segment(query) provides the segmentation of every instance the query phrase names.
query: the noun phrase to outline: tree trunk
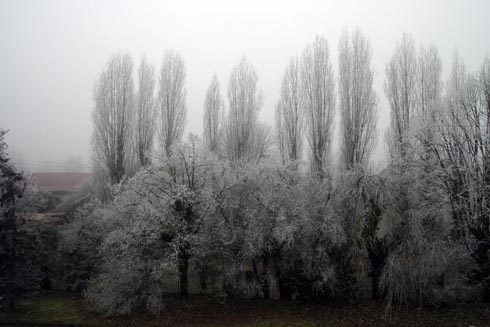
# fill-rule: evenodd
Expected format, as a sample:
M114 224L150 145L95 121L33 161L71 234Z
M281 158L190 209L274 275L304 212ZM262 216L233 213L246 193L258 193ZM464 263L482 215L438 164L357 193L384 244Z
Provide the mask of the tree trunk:
M268 262L269 256L267 255L263 255L262 258L262 270L261 279L262 291L264 299L270 299L269 285L268 272Z
M187 246L184 246L184 247L180 249L178 257L179 282L180 286L180 292L181 300L183 301L187 301L189 296L188 291L188 274L189 256L187 248Z
M255 263L255 259L252 259L252 264L253 274L256 281L259 282L259 276L256 261Z
M273 263L275 277L278 284L279 295L280 299L290 299L291 297L290 293L287 288L281 275L281 271L279 261L280 263L281 257L282 256L278 255L274 257L274 265Z
M486 302L490 302L490 260L488 255L490 248L490 242L480 241L477 248L472 255L480 270L481 274L481 278L483 286L483 300Z
M15 311L16 307L15 302L15 298L14 296L10 296L9 299L9 309L11 312Z
M371 271L369 275L371 277L372 289L372 293L371 295L372 299L379 299L381 296L379 289L379 281L381 274L383 265L388 253L384 247L383 247L382 243L378 241L374 246L368 248L368 255L371 265Z

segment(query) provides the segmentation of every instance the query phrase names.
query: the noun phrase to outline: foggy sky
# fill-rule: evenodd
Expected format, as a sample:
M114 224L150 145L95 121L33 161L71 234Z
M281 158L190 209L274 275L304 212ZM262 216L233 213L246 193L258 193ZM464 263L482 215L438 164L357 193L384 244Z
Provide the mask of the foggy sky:
M375 90L379 99L378 146L374 154L374 162L382 161L385 151L384 132L389 120L389 110L382 86L385 75L385 67L402 33L407 32L413 36L417 46L433 43L438 47L443 63L443 77L447 77L454 51L458 50L469 71L476 71L482 63L485 54L490 54L490 1L437 0L401 1L254 1L38 1L0 0L0 128L10 129L7 138L10 154L23 160L33 171L46 164L53 170L63 170L64 162L70 157L80 157L87 168L90 164L91 113L93 109L93 85L112 53L120 51L131 53L136 69L143 54L155 65L158 73L165 49L174 48L182 53L187 67L186 77L188 120L185 135L190 131L201 136L204 97L213 74L217 74L225 96L230 71L244 55L255 67L259 77L259 88L263 90L264 104L259 118L272 125L274 112L283 74L290 57L301 52L306 44L313 41L318 33L328 38L335 75L337 72L337 42L343 29L360 27L371 42L375 75Z

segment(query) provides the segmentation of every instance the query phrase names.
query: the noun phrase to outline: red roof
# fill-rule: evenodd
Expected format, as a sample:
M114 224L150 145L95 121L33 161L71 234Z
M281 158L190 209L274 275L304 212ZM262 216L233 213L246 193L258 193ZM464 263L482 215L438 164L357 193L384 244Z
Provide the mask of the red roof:
M83 182L87 180L91 175L90 173L32 173L32 181L40 187L50 192L58 191L63 192L73 192L79 189Z

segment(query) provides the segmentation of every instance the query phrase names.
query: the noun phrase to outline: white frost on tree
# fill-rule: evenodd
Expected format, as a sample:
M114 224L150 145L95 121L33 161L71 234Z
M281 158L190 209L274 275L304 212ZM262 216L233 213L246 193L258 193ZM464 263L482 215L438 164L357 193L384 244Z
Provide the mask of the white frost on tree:
M138 90L136 100L136 112L135 133L136 151L140 166L147 166L151 161L151 152L153 147L156 125L155 119L156 117L154 94L155 82L155 71L154 66L148 63L145 56L143 57L138 71Z
M208 88L204 105L204 116L203 120L204 136L204 143L208 150L217 155L220 147L224 110L224 101L222 96L219 82L217 76L214 75L210 85Z
M229 81L228 94L229 105L224 130L225 128L225 154L228 159L235 162L245 162L258 159L265 155L270 131L259 124L258 116L263 104L261 91L259 91L257 86L258 76L253 66L243 57L239 64L233 68Z
M276 128L276 136L281 156L283 163L300 159L302 152L302 138L304 115L302 109L302 103L300 83L300 62L298 57L291 58L283 77L280 93L280 98L276 108L275 118Z
M310 146L311 166L311 170L313 174L317 174L322 178L329 175L328 168L332 137L331 133L335 111L335 83L327 40L323 37L317 36L315 40L312 44L307 45L303 52L301 60L301 86L307 131L307 138Z
M171 156L171 148L181 140L186 122L187 109L185 100L186 92L184 86L186 74L185 73L185 64L181 55L177 52L173 50L167 50L164 55L163 61L159 76L158 107L159 133L158 135L161 154L167 157Z
M384 86L385 93L390 105L391 119L390 129L387 134L388 139L389 151L391 159L404 159L407 155L411 144L412 126L416 111L416 85L417 63L416 53L413 38L406 34L404 34L401 41L397 45L395 51L386 68L386 78Z
M108 175L111 183L115 184L119 183L125 174L128 165L131 152L131 139L132 135L131 126L134 115L134 85L132 76L133 68L133 63L129 54L117 54L112 56L105 69L101 74L94 88L94 98L95 106L92 116L94 129L93 134L93 159Z
M341 164L344 169L350 169L356 166L365 166L376 143L377 99L373 87L373 81L374 73L371 63L372 52L369 41L365 38L359 29L350 34L346 30L341 38L339 48L339 82L338 86L340 115L341 137Z

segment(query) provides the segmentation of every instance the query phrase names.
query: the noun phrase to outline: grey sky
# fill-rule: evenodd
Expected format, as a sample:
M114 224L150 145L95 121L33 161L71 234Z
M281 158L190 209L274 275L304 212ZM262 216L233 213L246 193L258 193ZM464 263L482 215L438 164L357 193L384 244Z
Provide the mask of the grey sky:
M226 90L229 72L244 54L257 70L264 99L261 119L272 124L274 110L284 70L290 57L298 53L320 33L328 38L335 71L337 67L337 41L343 29L359 27L371 41L375 71L375 87L380 103L380 135L375 155L376 160L382 158L385 146L382 135L390 117L382 87L385 66L403 32L411 34L419 46L433 43L438 47L443 61L444 76L448 73L454 50L458 50L470 71L477 70L485 54L490 54L490 0L384 1L225 1L12 1L0 0L0 127L10 129L7 139L12 154L18 156L22 154L26 164L34 169L43 161L53 162L52 167L62 167L68 156L79 156L89 165L93 84L112 53L118 51L130 52L137 66L143 53L159 69L164 50L172 47L181 52L187 65L187 94L188 120L186 132L202 133L202 108L206 90L214 73L218 75L222 88Z

